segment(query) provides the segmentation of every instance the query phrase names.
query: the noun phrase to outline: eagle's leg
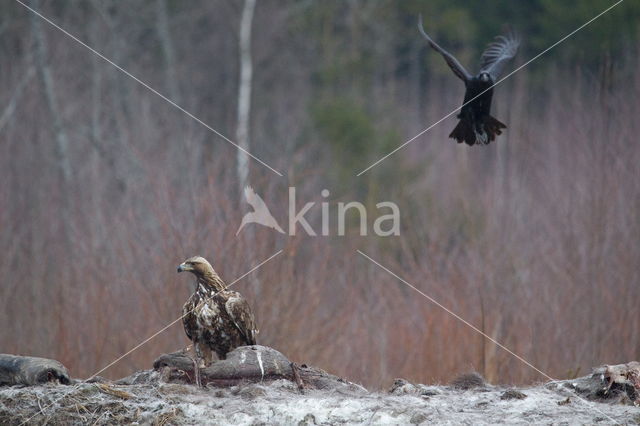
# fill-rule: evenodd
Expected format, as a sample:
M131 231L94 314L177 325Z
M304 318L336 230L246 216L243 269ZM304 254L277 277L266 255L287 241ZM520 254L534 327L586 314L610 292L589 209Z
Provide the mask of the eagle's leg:
M195 356L196 357L192 358L194 365L194 377L195 383L197 387L202 387L201 379L200 370L201 365L204 366L203 351L204 347L200 345L197 341L194 345Z
M213 351L206 345L204 345L200 347L201 358L202 362L202 366L203 368L209 366L213 361Z
M202 387L199 363L197 355L196 357L192 358L192 359L194 366L194 375L195 385L198 387Z

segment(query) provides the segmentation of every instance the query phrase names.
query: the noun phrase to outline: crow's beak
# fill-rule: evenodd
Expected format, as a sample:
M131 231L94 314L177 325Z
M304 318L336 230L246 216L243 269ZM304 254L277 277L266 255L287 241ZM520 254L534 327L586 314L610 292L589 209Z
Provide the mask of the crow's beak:
M189 266L184 263L182 263L177 267L177 271L178 273L186 271L190 271Z

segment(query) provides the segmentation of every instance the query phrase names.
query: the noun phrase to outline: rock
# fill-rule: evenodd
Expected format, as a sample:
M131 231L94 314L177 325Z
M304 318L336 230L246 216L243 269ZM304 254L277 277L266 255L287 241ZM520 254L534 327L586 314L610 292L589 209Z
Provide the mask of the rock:
M288 377L292 374L289 360L282 354L274 349L263 346L256 345L237 348L229 353L225 360L216 361L207 367L200 370L203 384L211 384L219 386L232 386L243 380L266 379ZM170 381L185 380L191 383L195 380L193 372L194 366L193 360L183 351L170 354L164 354L154 361L154 369L160 370L168 366L171 370L168 379Z
M589 400L604 402L623 403L640 404L640 362L633 361L625 364L611 365L606 365L594 368L591 375L569 380L553 382L546 386L551 388L558 387L571 389Z
M480 387L485 387L486 383L484 379L480 374L476 372L464 374L454 379L450 384L453 388L463 390L467 390Z
M153 368L156 370L160 370L164 367L169 367L177 369L188 370L192 370L194 361L185 351L179 351L174 353L164 354L160 355L153 363Z
M68 372L66 368L63 364L55 360L37 357L19 356L7 354L0 354L0 386L26 385L29 386L50 382L57 382L63 384L70 384L71 380Z
M253 400L262 397L266 396L267 394L266 390L258 385L253 384L252 385L242 386L238 390L232 394L238 395L245 399L249 400Z
M418 425L424 422L428 419L428 417L425 413L421 412L417 412L412 415L412 416L409 423Z
M110 380L105 378L101 376L93 376L84 381L86 382L84 383L103 383L103 384L112 382Z
M502 394L500 398L502 400L520 399L524 399L528 396L527 395L517 390L513 389L509 389Z
M156 371L152 370L141 370L143 371L138 371L129 376L116 380L114 383L118 385L125 385L148 384L155 384L160 382L160 378L161 374Z
M417 393L417 387L413 384L402 378L397 378L391 387L388 392L391 394L398 395L410 394Z
M218 387L229 387L244 383L253 383L267 381L273 382L282 379L294 382L299 386L298 379L302 382L302 386L314 389L341 389L354 392L368 392L364 388L328 373L320 369L303 365L295 367L298 378L294 373L292 362L281 353L273 348L257 345L239 347L228 353L226 359L217 361L200 370L201 380L203 385ZM160 375L165 382L182 383L194 383L194 362L184 351L162 355L154 361L153 367Z
M419 395L423 397L434 396L440 393L432 387L426 386L422 384L413 384L404 379L399 378L395 379L394 383L388 392L394 395Z
M306 426L315 425L317 424L316 419L314 415L310 413L308 413L299 423L298 421L298 426Z

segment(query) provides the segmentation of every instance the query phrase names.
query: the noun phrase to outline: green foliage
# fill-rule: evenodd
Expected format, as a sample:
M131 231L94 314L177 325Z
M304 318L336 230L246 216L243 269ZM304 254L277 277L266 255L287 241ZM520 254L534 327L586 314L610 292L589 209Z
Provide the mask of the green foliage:
M347 98L337 97L317 104L312 109L312 120L323 142L330 146L337 164L346 170L353 172L360 164L363 158L367 158L380 153L382 149L390 144L388 135L379 136L373 118L359 105L352 100Z
M638 32L640 20L640 2L626 2L620 4L583 29L562 47L565 56L571 59L585 61L590 65L607 53L617 54L623 52L631 45L638 40ZM608 0L583 0L579 2L559 2L552 0L540 0L540 12L535 17L536 26L530 37L532 47L538 50L545 48L587 22L616 2Z
M392 163L382 164L376 168L364 178L354 179L355 173L395 148L402 143L402 137L397 129L382 123L378 114L370 113L361 105L349 98L338 96L313 105L311 115L313 124L321 143L329 147L333 161L329 176L334 180L333 185L341 192L347 192L364 197L364 202L373 210L382 189L388 198L390 192L396 192L409 180L416 175L410 167L403 168L401 173ZM385 182L385 188L381 188L380 182Z
M512 28L520 34L523 40L522 57L530 57L550 46L609 7L617 2L613 0L582 0L578 2L562 2L555 0L507 1L499 0L472 2L465 0L411 0L399 2L387 0L364 4L350 9L340 2L326 1L315 3L308 14L316 17L321 16L333 24L328 28L324 24L322 35L324 43L330 33L336 47L341 33L348 36L357 26L360 34L367 34L371 27L383 28L389 42L397 47L420 40L416 27L418 15L422 14L426 30L444 46L461 55L461 60L474 58L495 36ZM561 56L564 60L592 62L602 57L604 53L620 53L638 41L640 24L640 2L625 1L590 24L564 43L554 54ZM357 46L359 52L366 51L361 46ZM475 63L464 64L472 68Z

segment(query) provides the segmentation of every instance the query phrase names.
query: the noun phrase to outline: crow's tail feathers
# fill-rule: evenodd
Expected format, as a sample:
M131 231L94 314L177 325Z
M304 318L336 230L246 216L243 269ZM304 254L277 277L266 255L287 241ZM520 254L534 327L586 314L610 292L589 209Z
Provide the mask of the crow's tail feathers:
M496 136L501 134L506 125L493 117L488 115L483 118L481 123L476 126L473 121L465 118L462 118L448 137L455 139L459 143L465 142L467 145L472 146L476 144L485 145L495 140Z
M487 114L483 121L485 131L488 136L487 144L494 140L495 140L496 136L502 134L502 129L506 129L506 125L495 118Z
M448 137L455 139L459 143L464 142L471 146L475 144L476 140L476 136L472 120L465 118L461 118L457 125Z

